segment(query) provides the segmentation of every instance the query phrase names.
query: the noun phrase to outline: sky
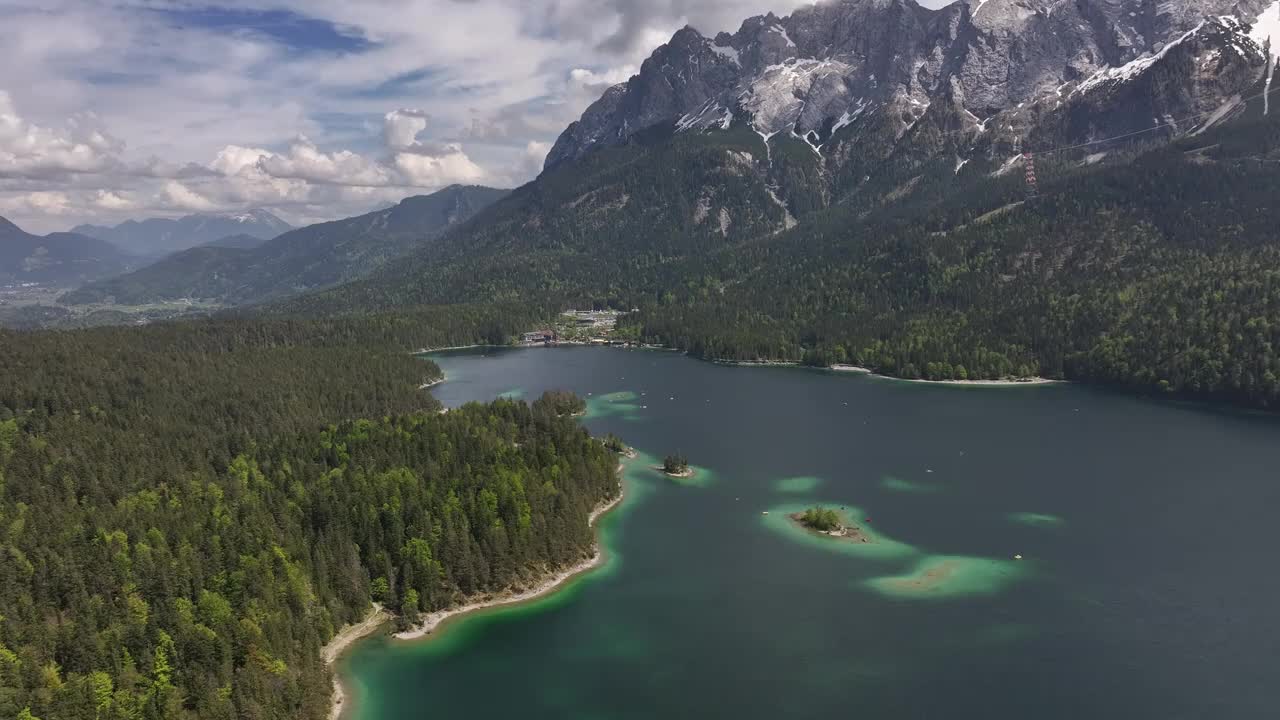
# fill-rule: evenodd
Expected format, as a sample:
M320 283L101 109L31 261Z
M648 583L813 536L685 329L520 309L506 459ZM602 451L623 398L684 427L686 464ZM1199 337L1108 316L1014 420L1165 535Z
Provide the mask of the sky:
M610 85L627 79L651 51L687 23L710 36L767 10L786 15L804 0L107 0L0 0L0 214L33 233L65 230L79 223L114 225L126 219L265 208L296 225L358 214L455 183L514 187L535 177L555 137Z

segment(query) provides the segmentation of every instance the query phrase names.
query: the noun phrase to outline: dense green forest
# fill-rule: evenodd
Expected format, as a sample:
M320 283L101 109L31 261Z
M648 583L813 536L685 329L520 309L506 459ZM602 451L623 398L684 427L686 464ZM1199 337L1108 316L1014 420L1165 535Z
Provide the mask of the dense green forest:
M559 393L529 405L505 400L443 413L421 386L440 375L435 365L402 352L405 347L504 341L527 321L518 309L458 307L399 315L320 321L226 319L130 328L34 333L0 332L0 641L0 717L113 720L166 718L319 719L328 715L331 679L318 650L339 627L361 617L374 599L401 613L403 623L473 592L499 590L584 557L593 541L585 519L592 506L618 493L614 454L571 420L581 401Z

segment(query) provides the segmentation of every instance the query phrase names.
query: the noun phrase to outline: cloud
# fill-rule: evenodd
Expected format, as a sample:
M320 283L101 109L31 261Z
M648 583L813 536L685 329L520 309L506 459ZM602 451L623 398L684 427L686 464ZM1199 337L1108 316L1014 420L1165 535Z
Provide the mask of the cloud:
M112 138L99 128L96 116L85 114L68 119L63 128L42 127L27 120L19 115L11 97L7 92L0 90L0 176L36 176L40 177L77 172L100 172L118 164L115 155L121 148L120 142Z
M411 148L418 143L418 135L426 129L429 116L425 111L412 109L399 109L386 114L384 118L384 136L387 146L392 149L399 150Z
M530 141L526 146L523 158L518 171L518 180L530 180L540 174L545 163L546 157L552 148L552 143L546 142Z
M131 210L137 208L137 203L124 194L106 190L98 190L92 201L94 207L104 210L112 211Z
M30 213L61 216L71 211L72 207L71 201L66 193L55 191L38 191L7 197L0 197L0 210L9 213Z
M443 153L436 155L406 152L396 154L393 161L402 178L410 185L418 187L439 187L451 184L476 184L485 180L486 172L477 165L457 146L449 146Z
M0 192L6 213L20 215L26 224L52 229L74 222L115 222L141 214L172 215L210 207L236 209L263 205L295 223L348 215L452 182L519 183L536 175L535 157L609 85L625 80L652 50L687 21L708 34L736 28L744 18L771 10L783 14L804 3L800 0L211 0L158 3L154 0L5 0L0 3ZM23 198L30 192L62 193L68 202L60 215L44 214ZM257 22L285 16L286 23Z
M169 181L163 186L162 197L171 207L196 212L211 212L217 210L218 206L206 197L192 190L180 182L176 181Z
M256 168L262 158L273 155L268 149L244 147L236 145L228 145L219 151L210 165L210 169L225 176L234 176L240 174L243 170Z
M302 180L313 183L327 183L354 186L365 186L376 187L394 184L393 179L382 166L355 153L348 151L324 152L306 137L298 137L283 154L265 154L258 158L255 168L274 178Z

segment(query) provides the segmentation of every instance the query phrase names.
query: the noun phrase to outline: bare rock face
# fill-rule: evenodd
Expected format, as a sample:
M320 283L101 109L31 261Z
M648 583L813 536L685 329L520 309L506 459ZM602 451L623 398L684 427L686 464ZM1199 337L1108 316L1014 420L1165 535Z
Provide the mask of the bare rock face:
M717 129L744 122L767 139L782 133L801 138L820 151L839 133L854 133L867 126L900 138L924 118L936 115L981 131L990 125L1029 139L1037 134L1084 141L1112 131L1126 132L1157 119L1212 111L1264 76L1266 50L1249 38L1250 27L1273 0L961 0L939 10L924 9L913 0L829 0L780 18L772 14L747 19L736 33L707 38L688 26L652 54L635 77L610 89L561 135L545 162L549 167L581 156L597 146L622 143L644 129L665 125L681 131ZM929 113L935 102L945 111Z

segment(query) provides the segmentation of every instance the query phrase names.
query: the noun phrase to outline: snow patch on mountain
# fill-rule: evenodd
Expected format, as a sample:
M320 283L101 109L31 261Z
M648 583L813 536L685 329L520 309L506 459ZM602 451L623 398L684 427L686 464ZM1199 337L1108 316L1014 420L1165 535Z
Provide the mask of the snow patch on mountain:
M1273 63L1280 58L1280 0L1278 0L1266 9L1253 23L1253 27L1248 36L1261 48L1265 48L1270 42L1270 55Z
M1165 57L1174 48L1193 36L1204 27L1204 20L1201 23L1175 40L1166 44L1155 54L1140 58L1120 66L1103 69L1081 83L1072 94L1081 94L1086 93L1100 86L1125 83L1137 77Z
M736 65L741 65L740 55L738 50L730 46L722 46L712 42L708 45L712 51L718 55L730 61Z
M805 132L820 128L820 121L796 128L807 106L811 104L821 113L824 106L849 94L842 79L851 67L840 61L793 58L785 62L766 67L740 96L741 106L752 115L752 125L757 131L773 134L789 130Z

